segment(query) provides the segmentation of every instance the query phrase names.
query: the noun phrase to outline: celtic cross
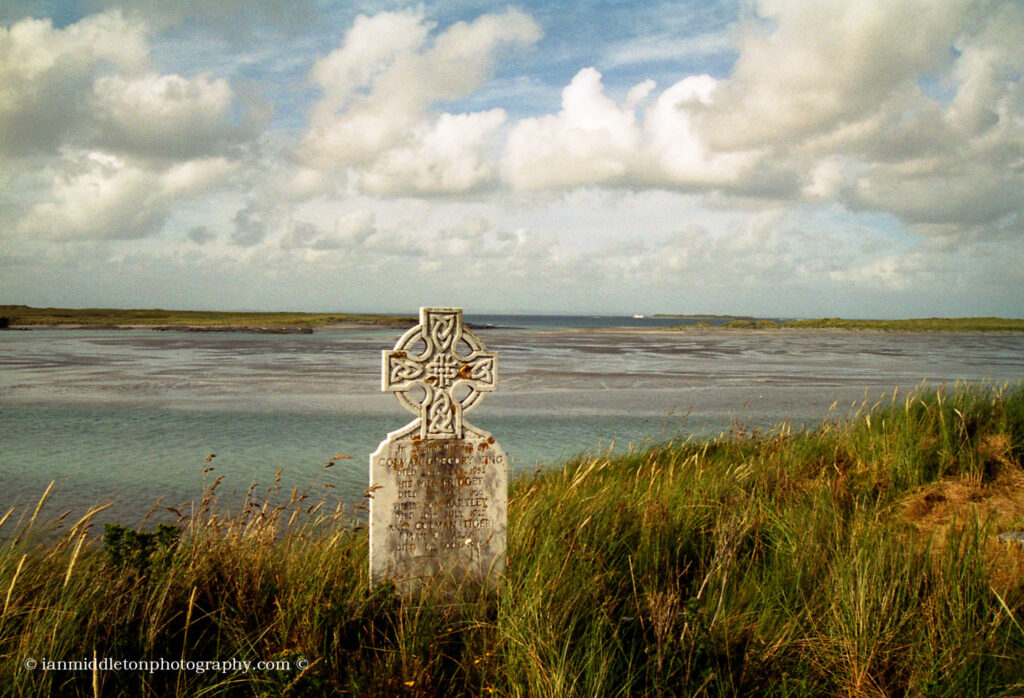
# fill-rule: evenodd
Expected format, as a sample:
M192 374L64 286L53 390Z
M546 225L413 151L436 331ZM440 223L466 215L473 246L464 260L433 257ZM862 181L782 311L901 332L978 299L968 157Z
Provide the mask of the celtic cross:
M420 324L410 329L397 342L393 350L382 352L382 390L393 392L400 403L418 418L397 433L405 434L418 430L421 439L463 438L465 429L477 434L482 433L463 421L463 414L477 404L486 392L493 392L496 387L496 353L488 351L474 333L463 325L462 308L420 308ZM422 397L414 397L417 388L422 390ZM461 352L461 343L468 347L468 352Z

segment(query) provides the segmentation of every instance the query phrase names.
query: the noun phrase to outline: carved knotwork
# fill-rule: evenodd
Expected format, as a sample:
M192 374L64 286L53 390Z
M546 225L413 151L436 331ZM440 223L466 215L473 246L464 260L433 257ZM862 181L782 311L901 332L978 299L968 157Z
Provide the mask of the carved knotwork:
M388 369L390 383L400 383L406 381L413 380L421 376L424 372L424 367L402 356L393 356L389 358Z
M496 354L487 350L474 333L463 325L461 308L420 308L420 324L407 331L398 341L393 350L383 352L382 390L393 392L400 403L418 418L406 428L412 430L418 426L421 438L462 438L464 430L463 414L477 404L484 394L496 389L497 365ZM470 349L465 356L459 352L460 341ZM423 350L413 354L413 348L422 345ZM418 394L422 388L422 398L414 399L413 395Z

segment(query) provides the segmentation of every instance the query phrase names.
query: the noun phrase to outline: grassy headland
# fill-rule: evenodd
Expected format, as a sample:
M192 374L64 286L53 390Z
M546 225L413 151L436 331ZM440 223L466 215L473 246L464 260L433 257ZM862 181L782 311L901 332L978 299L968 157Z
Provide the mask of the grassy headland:
M122 537L103 547L88 536L88 516L48 542L34 516L4 518L8 536L0 548L0 695L314 695L407 696L920 695L976 696L1019 695L1024 691L1024 549L995 535L1024 527L1024 385L899 396L813 430L793 432L785 424L764 434L735 430L716 439L658 444L615 457L585 456L514 482L510 493L508 574L498 591L428 589L404 599L387 586L368 590L366 531L340 511L299 516L305 505L300 496L276 506L255 500L232 518L217 518L202 505L177 538L135 549ZM25 660L81 660L95 657L154 660L309 660L306 669L241 673L29 671Z
M238 328L309 328L340 324L405 327L416 323L414 318L388 315L332 313L188 311L153 309L94 309L36 308L23 305L0 305L0 317L9 318L10 327L52 326L145 327Z
M723 315L715 314L655 314L650 317L657 318L673 318L684 319L729 320L748 321L755 320L758 318L751 316Z
M966 318L925 318L890 320L852 320L836 318L805 319L779 322L770 320L734 320L719 326L730 328L755 329L842 329L886 331L949 332L983 331L994 332L1017 332L1024 331L1024 319L1019 319L992 317L970 317Z

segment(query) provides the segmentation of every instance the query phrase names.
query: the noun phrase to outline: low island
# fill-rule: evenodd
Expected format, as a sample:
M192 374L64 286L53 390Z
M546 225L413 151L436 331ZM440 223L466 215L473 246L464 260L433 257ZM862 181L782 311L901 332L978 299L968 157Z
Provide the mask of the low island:
M415 324L416 318L394 315L337 313L215 311L89 308L83 309L55 308L38 308L25 305L0 305L0 327L20 328L47 327L102 329L128 329L137 328L209 331L294 332L312 332L314 328L332 326L406 328Z

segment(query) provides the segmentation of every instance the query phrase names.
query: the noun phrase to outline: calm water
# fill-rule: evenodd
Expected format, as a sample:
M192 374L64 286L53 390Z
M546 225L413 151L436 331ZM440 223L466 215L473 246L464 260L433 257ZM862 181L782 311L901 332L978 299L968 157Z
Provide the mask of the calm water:
M325 331L310 335L278 335L135 331L39 330L0 332L0 483L8 501L33 502L53 479L57 481L51 512L113 501L107 518L135 524L161 495L167 505L198 498L208 454L216 454L208 478L223 475L222 492L244 493L252 483L289 490L295 486L331 503L357 501L366 485L368 455L387 434L412 419L391 396L379 391L380 350L390 348L401 332L395 330ZM489 348L499 351L499 388L466 417L471 423L493 432L513 459L513 471L527 471L576 453L698 433L718 433L736 422L765 429L783 420L811 425L829 416L834 401L841 416L856 401L909 390L926 380L932 386L957 381L1016 381L1024 377L1024 335L824 332L689 331L684 333L607 329L617 323L649 328L677 324L679 320L466 316L470 322L497 327L477 331ZM349 455L327 470L323 464L337 455Z

